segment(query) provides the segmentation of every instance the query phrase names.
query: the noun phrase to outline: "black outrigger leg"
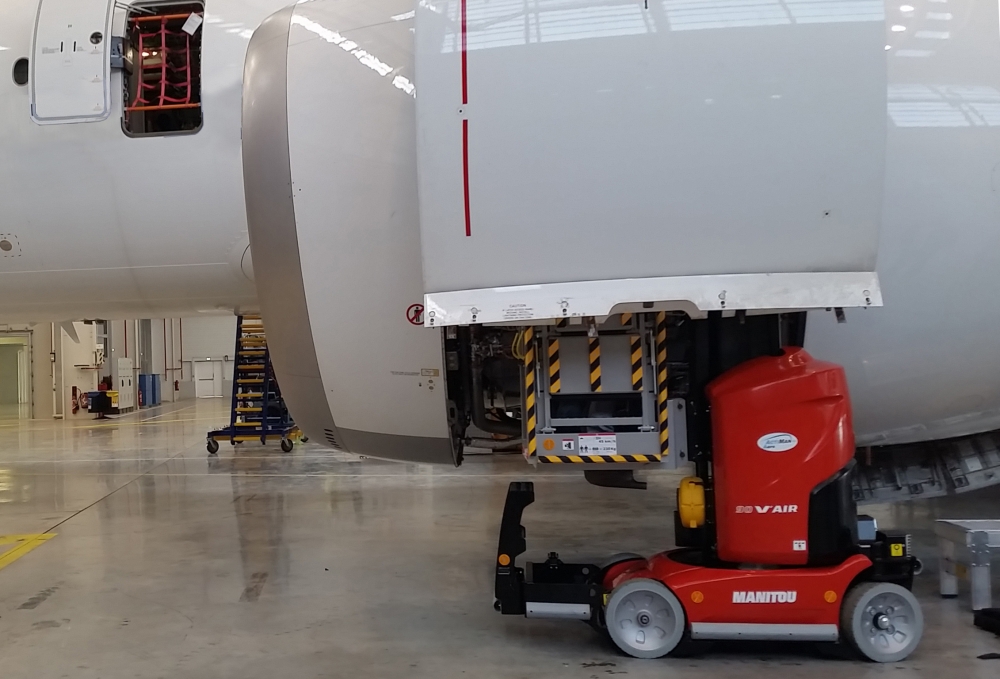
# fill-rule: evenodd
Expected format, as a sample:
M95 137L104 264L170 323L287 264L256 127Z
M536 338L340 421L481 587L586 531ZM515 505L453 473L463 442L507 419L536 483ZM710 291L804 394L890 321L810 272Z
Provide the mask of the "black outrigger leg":
M592 564L570 564L562 562L556 552L550 552L546 561L539 564L527 563L524 569L516 566L515 559L526 551L526 532L521 523L523 510L534 501L534 487L532 482L513 482L509 486L501 525L496 566L495 589L495 608L502 613L537 618L578 619L599 625L604 591L601 580L601 568Z

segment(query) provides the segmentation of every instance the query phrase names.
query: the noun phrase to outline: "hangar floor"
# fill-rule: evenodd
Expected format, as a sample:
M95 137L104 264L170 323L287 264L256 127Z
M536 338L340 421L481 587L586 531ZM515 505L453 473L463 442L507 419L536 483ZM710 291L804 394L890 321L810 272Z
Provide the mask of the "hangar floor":
M616 551L652 552L671 545L672 490L679 477L670 473L652 474L647 492L599 489L560 469L534 472L517 457L473 457L460 469L408 466L359 459L305 444L286 455L271 447L224 448L216 461L206 458L203 432L226 417L227 400L178 403L111 422L18 422L0 424L0 535L57 534L19 558L11 559L10 543L0 545L0 666L7 677L144 677L388 677L427 678L558 677L598 679L623 673L633 677L756 677L929 676L998 677L1000 639L972 627L967 597L943 602L937 596L931 519L944 516L972 517L1000 516L1000 491L871 510L883 525L913 528L928 567L916 586L929 623L923 645L910 660L895 666L879 666L835 659L809 646L723 647L699 658L640 661L620 656L584 624L504 618L492 610L492 569L499 518L508 481L531 478L536 482L537 502L524 513L533 558L549 547L573 558Z

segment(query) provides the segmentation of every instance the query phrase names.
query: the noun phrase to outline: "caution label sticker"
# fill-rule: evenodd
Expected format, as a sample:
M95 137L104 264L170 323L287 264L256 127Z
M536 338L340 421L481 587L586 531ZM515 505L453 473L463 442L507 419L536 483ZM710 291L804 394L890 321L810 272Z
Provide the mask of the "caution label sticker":
M582 434L578 436L579 442L579 451L582 454L597 455L610 455L617 454L617 437L613 434Z

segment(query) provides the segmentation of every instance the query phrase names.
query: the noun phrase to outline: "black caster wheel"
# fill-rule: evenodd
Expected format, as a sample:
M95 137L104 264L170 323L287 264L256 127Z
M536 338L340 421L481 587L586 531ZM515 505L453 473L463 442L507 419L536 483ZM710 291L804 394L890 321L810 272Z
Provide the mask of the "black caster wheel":
M286 453L288 453L292 451L294 444L292 440L286 438L282 438L280 444L281 450Z
M300 439L302 443L307 443L309 440L309 438L305 436L304 436Z
M219 447L219 443L213 439L209 439L206 443L206 447L209 454L214 455L218 453Z

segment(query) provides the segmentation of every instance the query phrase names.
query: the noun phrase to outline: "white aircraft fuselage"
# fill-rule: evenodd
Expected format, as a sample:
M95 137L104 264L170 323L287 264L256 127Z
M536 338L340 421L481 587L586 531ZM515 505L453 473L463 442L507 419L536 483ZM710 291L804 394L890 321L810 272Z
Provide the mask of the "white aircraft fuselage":
M763 1L742 14L704 4L700 26L672 10L676 3L659 1L664 19L654 30L754 31L761 26L808 21L817 5L866 5L885 26L888 81L884 189L877 270L885 303L883 308L848 310L846 323L837 323L833 312L810 312L804 345L814 356L844 364L849 377L859 446L943 439L1000 428L1000 307L993 297L1000 282L1000 20L997 3L985 0L911 1L912 11L902 12L897 2L817 3L775 2L772 14ZM241 137L244 62L251 33L267 17L288 4L287 0L207 0L203 45L203 127L195 134L133 138L122 132L121 73L111 75L111 115L99 122L40 125L31 119L28 87L16 85L9 76L16 60L30 55L38 2L32 0L9 0L0 11L0 231L14 245L0 257L0 322L60 321L75 318L135 318L249 310L258 308L249 259ZM383 0L364 3L365 22L351 18L351 3L324 0L297 4L289 47L311 41L344 52L330 35L351 37L353 28L384 23L398 32L392 67L419 91L412 61L410 0ZM588 41L642 39L597 28L616 20L612 9L630 4L613 0L582 0L576 4L592 28ZM332 65L290 58L287 73L289 93L302 90ZM341 130L315 115L310 129L295 132L320 144ZM336 360L337 348L318 333L312 338L319 361ZM403 325L400 332L441 333ZM413 96L404 101L412 121ZM303 278L312 260L303 256ZM331 155L328 163L350 162ZM413 131L400 135L411 144Z

